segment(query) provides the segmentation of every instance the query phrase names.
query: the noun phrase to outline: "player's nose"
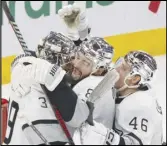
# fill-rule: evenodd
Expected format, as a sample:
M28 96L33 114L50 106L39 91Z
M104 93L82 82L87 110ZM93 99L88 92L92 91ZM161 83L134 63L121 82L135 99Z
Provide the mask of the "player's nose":
M121 66L118 67L114 69L117 71L120 75L121 71Z
M80 63L77 59L74 63L74 67L76 68L80 67Z

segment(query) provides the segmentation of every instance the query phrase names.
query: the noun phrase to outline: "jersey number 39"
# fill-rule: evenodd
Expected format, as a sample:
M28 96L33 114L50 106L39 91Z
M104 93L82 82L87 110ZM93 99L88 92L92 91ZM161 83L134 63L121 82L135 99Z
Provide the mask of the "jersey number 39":
M5 137L4 143L7 144L9 144L11 140L13 133L14 125L16 120L17 114L19 110L19 106L18 103L17 103L14 101L13 100L10 106L10 102L9 100L10 110L9 108L10 113L9 111L8 123L8 127L11 127L7 129L11 129L10 130L8 137Z
M10 99L9 102L9 111L8 122L8 126L7 130L11 130L7 132L9 133L7 137L7 134L4 141L5 144L9 144L11 140L13 133L14 127L16 120L17 115L19 110L19 104L17 102L13 101L12 101L10 106ZM43 97L39 97L39 100L42 102L41 105L42 108L46 108L48 107L46 103L46 99Z

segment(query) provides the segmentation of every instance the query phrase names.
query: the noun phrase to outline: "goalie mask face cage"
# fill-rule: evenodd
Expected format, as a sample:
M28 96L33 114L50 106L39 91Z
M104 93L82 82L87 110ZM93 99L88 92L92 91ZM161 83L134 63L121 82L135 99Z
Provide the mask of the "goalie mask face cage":
M72 40L71 40L67 37L61 34L62 33L51 32L48 36L41 40L41 41L37 48L36 53L38 57L49 61L50 62L54 64L63 65L69 63L73 58L75 55L75 51L76 47Z

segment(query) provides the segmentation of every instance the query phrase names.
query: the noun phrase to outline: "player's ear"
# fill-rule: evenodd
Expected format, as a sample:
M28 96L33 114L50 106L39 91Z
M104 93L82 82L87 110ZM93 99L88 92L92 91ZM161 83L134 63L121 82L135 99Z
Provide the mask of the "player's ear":
M137 85L140 81L141 80L141 76L139 75L134 75L131 81L133 85Z
M105 67L101 67L91 75L98 76L103 76L108 72L107 69L103 68Z

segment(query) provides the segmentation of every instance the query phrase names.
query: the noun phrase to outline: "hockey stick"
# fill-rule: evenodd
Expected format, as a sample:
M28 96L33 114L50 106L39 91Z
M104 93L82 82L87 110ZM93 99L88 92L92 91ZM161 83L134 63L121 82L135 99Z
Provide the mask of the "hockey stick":
M17 24L16 24L12 15L11 15L7 5L6 1L1 1L2 5L2 7L4 10L8 18L9 22L11 25L16 35L19 42L22 47L22 48L25 53L25 54L32 55L27 53L30 53L26 51L29 49L28 48L21 34L19 29L18 28ZM29 124L30 126L34 131L41 139L46 145L50 145L49 143L44 137L33 124Z
M102 98L105 93L110 90L111 90L111 89L119 78L119 76L118 72L113 69L111 70L109 70L107 74L106 74L104 78L96 87L90 95L88 99L88 101L92 102L93 103L100 98Z
M32 123L32 122L28 120L26 116L23 115L24 118L26 122L29 126L30 127L35 131L35 132L45 144L46 145L51 145L46 139L40 132ZM39 135L40 135L41 136L39 136Z
M28 48L19 29L12 15L11 14L6 2L7 1L1 1L2 5L3 8L9 21L9 22L11 25L19 42L22 47L23 50L25 54L30 55L32 55L32 53ZM75 145L72 138L70 134L62 117L58 109L56 109L58 108L54 106L53 108L55 109L52 109L55 114L56 117L61 127L67 138L69 142L69 144L74 145ZM33 128L33 130L36 130L36 132L41 139L43 140L42 134L41 134L38 132L37 131L37 130L34 125L31 124L31 125ZM44 140L45 144L49 144L45 142L47 141L45 138L46 141L45 141ZM43 88L43 85L40 86ZM51 101L49 100L48 100L49 102ZM50 104L52 105L51 102Z

